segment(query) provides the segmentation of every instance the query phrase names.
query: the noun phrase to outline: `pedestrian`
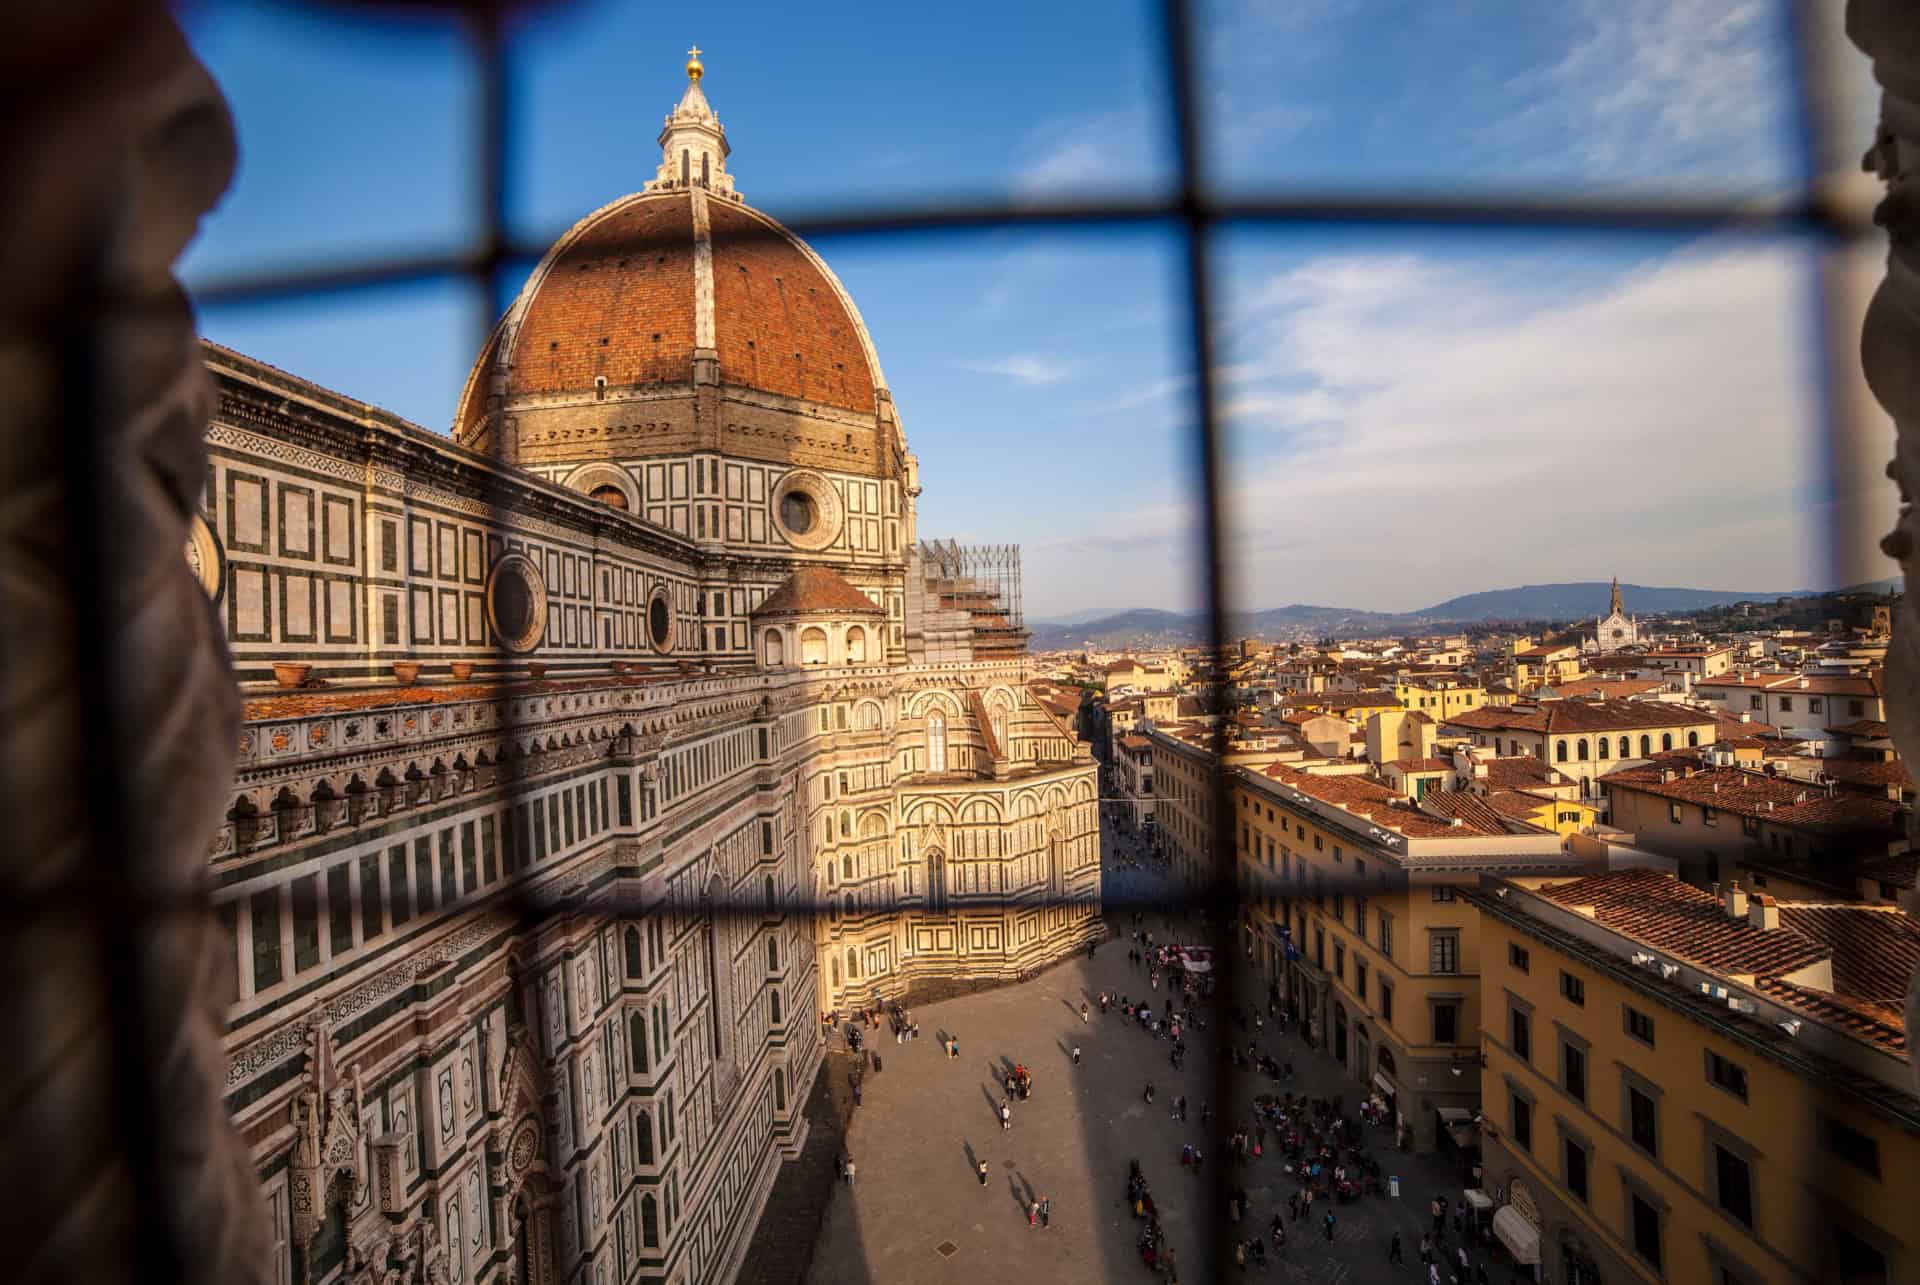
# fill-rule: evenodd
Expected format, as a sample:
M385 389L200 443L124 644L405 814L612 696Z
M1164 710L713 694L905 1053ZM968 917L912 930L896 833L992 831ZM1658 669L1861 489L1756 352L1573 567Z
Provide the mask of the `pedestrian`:
M862 1105L862 1084L857 1078L853 1083L852 1088L852 1094L855 1107Z
M958 1042L957 1036L952 1038L950 1046L950 1058L958 1059Z
M1000 1113L1003 1131L1010 1129L1010 1106L1008 1102L1003 1100L1000 1106Z
M1457 1254L1460 1267L1462 1273L1467 1273L1470 1269L1470 1265L1468 1252L1464 1244L1458 1247Z
M1430 1264L1432 1260L1431 1233L1422 1233L1419 1250L1420 1260L1423 1264Z
M1090 1015L1088 1005L1084 1000L1080 1006L1080 1015L1083 1021L1083 1025L1088 1024Z
M1388 1262L1392 1264L1403 1264L1403 1252L1400 1232L1396 1230L1392 1235L1388 1253Z
M1438 1264L1429 1262L1428 1267L1428 1277L1429 1285L1441 1285Z
M1333 1210L1329 1209L1324 1216L1325 1239L1330 1243L1334 1240L1336 1220Z
M1040 1200L1039 1207L1041 1226L1045 1228L1050 1227L1051 1198L1043 1195Z
M979 1185L985 1188L988 1183L988 1163L985 1159L978 1161L976 1169Z
M1072 1061L1075 1066L1079 1065L1081 1061L1081 1048L1077 1045L1072 1048Z
M1433 1223L1433 1231L1436 1242L1445 1234L1445 1203L1442 1197L1435 1197L1430 1203L1430 1211Z
M1489 1285L1489 1275L1485 1262L1483 1261L1475 1267L1475 1279L1476 1285Z
M849 1155L846 1160L844 1173L846 1184L850 1189L855 1183L856 1166L854 1159Z
M1461 1234L1464 1230L1466 1211L1466 1207L1463 1201L1456 1201L1454 1208L1454 1214L1453 1227L1456 1234Z
M1029 1201L1028 1210L1029 1227L1031 1228L1037 1225L1037 1221L1039 1212L1039 1203L1037 1200Z

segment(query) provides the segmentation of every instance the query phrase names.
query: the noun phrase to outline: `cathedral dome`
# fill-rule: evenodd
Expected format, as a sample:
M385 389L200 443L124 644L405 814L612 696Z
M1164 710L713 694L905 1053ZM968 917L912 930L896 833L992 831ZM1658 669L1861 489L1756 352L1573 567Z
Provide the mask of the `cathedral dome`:
M552 246L492 334L463 391L453 429L456 440L531 465L701 451L884 476L897 474L904 449L872 340L848 292L818 254L774 219L744 204L726 168L728 141L700 86L696 57L687 91L661 131L662 158L655 181L585 217ZM703 387L735 407L694 408Z

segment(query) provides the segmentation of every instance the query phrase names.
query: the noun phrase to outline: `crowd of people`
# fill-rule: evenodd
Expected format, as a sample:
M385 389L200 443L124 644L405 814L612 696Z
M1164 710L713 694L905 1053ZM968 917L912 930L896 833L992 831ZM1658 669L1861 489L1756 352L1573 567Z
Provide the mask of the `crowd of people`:
M1076 1007L1082 1025L1124 1030L1165 1044L1172 1073L1168 1118L1183 1129L1197 1117L1198 1132L1179 1141L1178 1161L1185 1173L1204 1174L1209 1150L1218 1150L1229 1167L1227 1220L1236 1228L1230 1256L1239 1272L1260 1271L1285 1255L1304 1221L1310 1244L1338 1242L1342 1208L1357 1202L1394 1199L1379 1150L1391 1150L1403 1125L1385 1102L1369 1097L1349 1108L1342 1096L1293 1092L1294 1056L1283 1044L1270 1051L1263 1042L1293 1035L1298 1023L1277 988L1270 989L1266 1005L1218 1008L1206 952L1186 950L1167 939L1177 923L1171 914L1154 915L1162 930L1148 927L1148 915L1133 912L1124 925L1128 965L1148 988L1145 995L1104 990ZM1435 1196L1428 1209L1433 1222L1418 1239L1419 1268L1408 1262L1400 1231L1392 1231L1384 1250L1386 1261L1433 1285L1488 1285L1495 1248L1465 1203ZM1190 1033L1207 1029L1211 1021L1233 1031L1220 1045L1237 1069L1262 1074L1272 1085L1241 1104L1225 1104L1217 1124L1212 1104L1201 1098L1195 1110L1180 1087ZM1137 1224L1136 1243L1143 1266L1170 1281L1178 1281L1179 1264L1138 1158L1129 1163L1124 1200ZM860 1011L846 1022L846 1046L857 1055L883 1019L901 1045L917 1038L920 1027L899 1004ZM1005 1093L993 1108L1003 1131L1011 1129L1013 1105L1034 1096L1034 1071L1023 1061L1008 1061L996 1074ZM1020 1203L1031 1227L1050 1227L1053 1201L1028 1189ZM1277 1189L1285 1196L1263 1227L1246 1187ZM988 1161L970 1160L980 1187L989 1185ZM939 1031L944 1055L958 1057L958 1039ZM1158 1089L1150 1078L1142 1091L1146 1104L1155 1105ZM855 1175L849 1154L840 1173L850 1187ZM1069 1050L1073 1067L1082 1064L1078 1042ZM876 1054L856 1061L855 1099L861 1067ZM822 1014L830 1028L840 1024L836 1015Z

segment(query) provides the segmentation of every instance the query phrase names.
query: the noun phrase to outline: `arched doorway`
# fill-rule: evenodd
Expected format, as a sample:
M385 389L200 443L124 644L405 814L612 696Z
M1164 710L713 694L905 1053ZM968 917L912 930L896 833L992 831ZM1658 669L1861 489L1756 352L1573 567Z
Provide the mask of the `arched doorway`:
M522 1115L509 1136L504 1174L510 1194L505 1203L505 1232L512 1238L500 1248L506 1252L515 1285L550 1285L554 1278L554 1247L553 1220L558 1194L549 1179L544 1160L544 1135L539 1118L529 1112ZM523 1090L516 1098L523 1110L528 1101ZM479 1210L472 1216L485 1216Z

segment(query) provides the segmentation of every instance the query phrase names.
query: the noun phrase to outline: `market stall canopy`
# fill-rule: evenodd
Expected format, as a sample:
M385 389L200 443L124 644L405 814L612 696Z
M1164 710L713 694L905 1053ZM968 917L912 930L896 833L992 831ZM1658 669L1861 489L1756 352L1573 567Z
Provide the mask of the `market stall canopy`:
M1188 972L1198 974L1206 973L1212 970L1212 949L1207 947L1175 945L1169 948L1169 955L1172 962Z
M1478 1212L1492 1209L1493 1202L1485 1191L1476 1188L1465 1190L1464 1194L1467 1203Z

